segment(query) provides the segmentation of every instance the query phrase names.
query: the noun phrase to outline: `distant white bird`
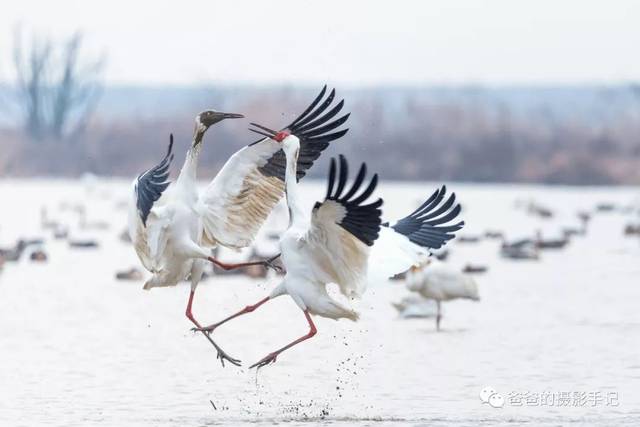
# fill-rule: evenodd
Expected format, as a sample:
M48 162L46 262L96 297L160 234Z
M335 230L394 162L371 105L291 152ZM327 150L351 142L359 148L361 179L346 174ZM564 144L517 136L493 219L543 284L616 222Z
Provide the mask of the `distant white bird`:
M262 367L274 362L280 353L297 344L314 336L317 331L310 314L334 319L345 318L355 321L360 317L355 311L332 298L327 292L326 286L330 283L337 284L341 293L347 297L360 297L366 289L370 249L380 234L382 198L365 205L377 186L377 174L365 186L366 165L362 164L350 189L346 189L348 170L347 160L341 155L338 167L335 158L331 160L328 189L324 201L316 203L310 216L301 208L296 171L300 150L299 138L286 131L276 132L256 124L276 141L281 142L286 156L286 196L290 217L289 227L280 239L282 260L287 272L282 282L264 299L219 322L199 330L209 333L229 320L252 311L269 300L285 294L289 294L303 312L310 328L308 333L263 358L250 367ZM410 240L400 233L398 239L403 239L410 245ZM419 216L406 220L421 222ZM402 220L398 228L408 224ZM437 240L436 245L441 245L444 240ZM394 228L390 233L398 233ZM357 194L364 187L363 191Z
M218 245L238 249L250 245L262 224L284 193L285 158L279 143L265 138L241 149L231 157L202 194L198 192L196 175L198 158L202 147L203 136L209 127L227 118L242 118L240 114L218 112L211 110L199 114L196 119L193 141L176 182L171 187L168 179L172 153L173 137L171 137L168 151L162 162L142 174L134 180L129 212L129 232L136 251L144 267L154 275L145 283L144 289L174 285L190 276L191 288L185 314L196 327L201 326L191 313L195 290L202 276L205 263L210 261L226 270L253 265L273 266L270 261L233 264L223 263L211 256L211 250ZM326 133L347 121L348 114L331 121L343 106L343 101L319 118L333 102L335 90L323 101L326 85L313 103L289 127L300 133L302 140L298 169L298 178L302 177L330 142L343 136L348 130ZM206 333L207 338L216 349L220 360L239 365L240 361L227 355Z
M454 270L435 260L429 259L421 265L412 267L407 273L406 278L406 284L408 289L418 293L425 298L435 300L437 304L436 329L440 331L441 311L441 302L460 298L464 299L479 300L478 288L474 279L466 275Z

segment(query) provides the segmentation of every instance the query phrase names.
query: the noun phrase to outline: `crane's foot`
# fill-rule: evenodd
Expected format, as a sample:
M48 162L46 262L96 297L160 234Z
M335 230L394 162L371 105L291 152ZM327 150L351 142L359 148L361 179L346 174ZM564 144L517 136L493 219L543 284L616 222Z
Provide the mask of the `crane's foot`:
M275 363L278 355L279 355L279 352L273 352L268 355L256 363L250 366L249 369L256 367L259 369L272 363Z
M208 335L212 333L219 325L217 324L213 324L205 327L195 327L191 328L191 331L194 332L202 332Z
M219 346L213 341L208 332L202 332L205 337L213 346L217 352L217 356L216 358L220 360L223 367L225 367L225 360L232 364L236 366L241 366L241 361L230 356ZM199 329L200 327L199 325L198 328L193 329Z
M262 263L263 266L268 269L273 269L276 273L280 273L280 274L284 273L284 269L279 265L278 265L273 262L278 258L279 254L278 256L265 260Z
M225 366L225 360L232 364L236 366L241 366L241 361L230 356L220 348L218 346L217 349L217 359L219 359L220 360L223 367Z

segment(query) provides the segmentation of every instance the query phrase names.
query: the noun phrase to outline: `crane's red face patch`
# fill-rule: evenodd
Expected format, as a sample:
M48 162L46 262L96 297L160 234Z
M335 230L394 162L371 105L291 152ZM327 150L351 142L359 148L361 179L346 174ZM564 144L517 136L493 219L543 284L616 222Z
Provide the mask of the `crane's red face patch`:
M279 132L272 138L278 142L282 142L286 137L290 136L290 133L286 131L281 131Z

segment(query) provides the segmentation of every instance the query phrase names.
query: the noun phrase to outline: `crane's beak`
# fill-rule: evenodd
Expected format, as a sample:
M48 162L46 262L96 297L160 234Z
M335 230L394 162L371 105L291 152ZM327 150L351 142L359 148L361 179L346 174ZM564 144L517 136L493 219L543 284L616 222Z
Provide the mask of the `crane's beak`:
M249 128L249 130L253 132L272 139L279 133L276 131L256 123L250 123L250 125L256 127L254 128Z
M285 138L291 135L291 134L288 130L284 130L276 131L256 123L251 123L249 124L259 129L249 128L250 132L251 131L272 139L281 144Z
M210 126L223 120L228 119L233 119L244 118L244 115L235 113L215 112L215 113L206 118L207 123L203 123L207 126Z
M221 116L220 120L227 119L231 119L244 118L244 115L236 113L219 113L220 117Z

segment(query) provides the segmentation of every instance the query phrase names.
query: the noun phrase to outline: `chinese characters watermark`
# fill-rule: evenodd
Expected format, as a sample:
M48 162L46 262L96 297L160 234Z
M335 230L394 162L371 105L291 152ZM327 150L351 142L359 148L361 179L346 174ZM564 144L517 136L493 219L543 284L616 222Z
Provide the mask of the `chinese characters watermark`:
M512 391L504 396L491 387L484 387L481 391L479 396L482 403L495 408L501 408L506 405L517 407L527 406L532 407L596 407L600 406L617 407L621 403L618 391L546 391L539 392L527 391Z

